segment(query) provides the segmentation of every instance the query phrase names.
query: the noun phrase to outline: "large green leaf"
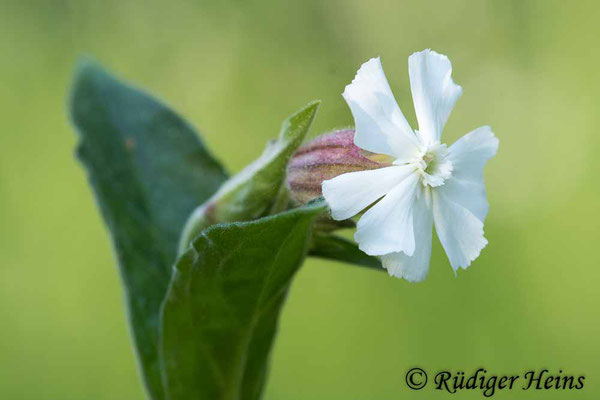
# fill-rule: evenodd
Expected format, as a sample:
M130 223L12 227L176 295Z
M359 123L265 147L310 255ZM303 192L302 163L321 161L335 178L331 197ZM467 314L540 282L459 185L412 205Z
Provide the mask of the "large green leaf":
M162 313L162 358L167 398L171 400L254 400L259 398L266 376L268 356L277 326L278 317L293 276L303 262L309 242L312 222L325 208L321 201L300 208L254 221L213 225L196 237L188 251L177 262Z
M311 256L328 259L361 266L372 268L383 271L380 260L375 257L366 254L360 250L356 244L345 239L334 235L321 233L323 234L316 234L313 239L309 254Z
M84 59L77 68L70 105L71 118L80 136L79 157L86 168L100 209L111 234L125 288L130 321L144 380L152 399L164 399L158 360L158 329L160 305L165 296L176 255L179 234L190 212L214 193L226 178L224 170L207 151L190 125L168 108L146 94L120 82L94 63Z

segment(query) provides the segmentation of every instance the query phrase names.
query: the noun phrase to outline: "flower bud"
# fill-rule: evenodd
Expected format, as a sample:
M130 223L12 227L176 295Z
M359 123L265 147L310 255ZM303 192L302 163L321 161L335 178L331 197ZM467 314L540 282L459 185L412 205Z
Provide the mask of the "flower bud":
M270 142L261 156L222 185L218 191L205 203L197 207L188 219L184 227L179 244L179 253L182 254L189 246L192 241L201 231L209 226L217 223L239 221L250 221L285 209L288 203L287 194L284 183L285 178L286 166L291 157L299 147L308 132L317 112L320 102L316 101L311 103L284 121L278 138Z
M345 129L331 132L318 137L305 145L299 148L290 161L287 170L287 185L291 199L298 203L303 204L314 198L322 195L321 188L322 182L333 178L344 173L381 168L390 165L392 160L385 156L365 151L356 146L353 141L355 133L353 129Z

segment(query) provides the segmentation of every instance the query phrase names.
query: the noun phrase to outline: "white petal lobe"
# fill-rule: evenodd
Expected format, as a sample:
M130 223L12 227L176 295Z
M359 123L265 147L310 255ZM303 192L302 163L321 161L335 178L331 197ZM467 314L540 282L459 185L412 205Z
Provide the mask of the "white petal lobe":
M459 179L479 182L483 182L483 168L488 160L496 154L499 143L498 139L495 137L489 126L484 126L478 128L462 137L450 146L448 156L452 163L454 168L453 175Z
M453 108L456 101L462 93L462 88L454 83L451 76L452 68L450 61L446 56L437 53L428 49L423 51L412 54L409 58L409 74L412 94L419 127L419 134L426 145L440 140L443 128Z
M479 182L467 180L462 180L452 177L451 179L447 180L445 184L436 189L442 194L453 202L456 203L469 211L474 215L482 222L484 222L489 209L489 205L487 201L485 187L482 180Z
M467 209L452 201L439 191L433 190L433 215L436 231L454 270L461 268L466 269L474 259L478 257L482 249L487 245L487 241L484 236L483 226L483 222Z
M408 166L392 166L373 170L368 170L348 173L340 175L334 178L323 182L322 187L322 193L331 210L333 219L342 220L347 219L355 215L379 199L401 182L412 172L412 168Z
M418 142L416 137L398 106L384 73L379 57L367 61L361 66L351 84L346 86L343 96L350 108L354 118L356 131L354 141L358 147L376 153L385 154L403 160L410 160L417 151Z
M490 128L486 126L477 129L464 136L452 145L449 150L449 156L454 168L453 175L439 190L444 196L473 213L483 223L489 210L483 176L483 169L488 159L495 155L498 147L498 140L492 133Z
M403 252L408 255L412 255L415 249L415 240L413 228L413 208L416 196L416 191L419 180L417 174L410 174L362 216L357 225L357 230L354 237L358 243L361 250L370 255L382 255L397 252Z
M383 266L388 272L392 276L405 279L410 282L416 282L423 281L426 277L428 273L430 263L432 243L432 226L433 224L431 206L431 199L422 188L422 192L415 204L413 216L413 221L415 240L415 251L410 257L403 253L399 252L388 254L381 257Z

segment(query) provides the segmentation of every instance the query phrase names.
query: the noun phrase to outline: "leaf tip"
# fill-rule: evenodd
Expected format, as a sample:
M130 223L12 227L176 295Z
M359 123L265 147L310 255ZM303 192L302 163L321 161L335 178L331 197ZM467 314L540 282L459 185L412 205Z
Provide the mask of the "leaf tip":
M320 100L315 100L310 102L304 107L287 118L283 124L279 138L283 140L296 139L303 140L307 133L315 118L321 102Z
M305 107L290 117L291 120L299 117L302 118L310 118L311 122L314 118L321 104L321 100L314 100L310 102L305 106Z
M99 63L94 60L91 56L85 55L80 55L76 60L71 83L67 101L67 106L70 120L76 125L77 107L83 93L91 83L91 81L97 72L103 72L103 70Z
M71 89L71 93L75 92L77 88L84 80L88 79L98 73L105 73L104 68L93 57L86 54L82 54L77 57L75 64L73 75L73 81Z

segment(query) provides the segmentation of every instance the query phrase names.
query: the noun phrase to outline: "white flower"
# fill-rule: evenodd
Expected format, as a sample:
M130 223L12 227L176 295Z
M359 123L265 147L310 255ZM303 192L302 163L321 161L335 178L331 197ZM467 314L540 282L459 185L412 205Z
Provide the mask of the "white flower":
M354 116L356 132L353 143L365 150L390 156L395 160L391 166L378 169L347 173L323 182L323 194L336 220L348 219L372 205L358 221L355 237L360 249L370 255L381 256L382 263L391 275L413 281L422 281L428 273L431 252L433 224L454 270L468 267L486 245L483 229L483 223L489 208L486 197L483 175L483 166L497 151L498 141L488 126L481 127L467 134L449 147L440 142L442 130L455 103L462 93L462 89L451 78L452 67L448 58L429 49L409 56L409 76L419 130L413 131L398 107L385 76L379 58L374 58L363 64L343 94Z

